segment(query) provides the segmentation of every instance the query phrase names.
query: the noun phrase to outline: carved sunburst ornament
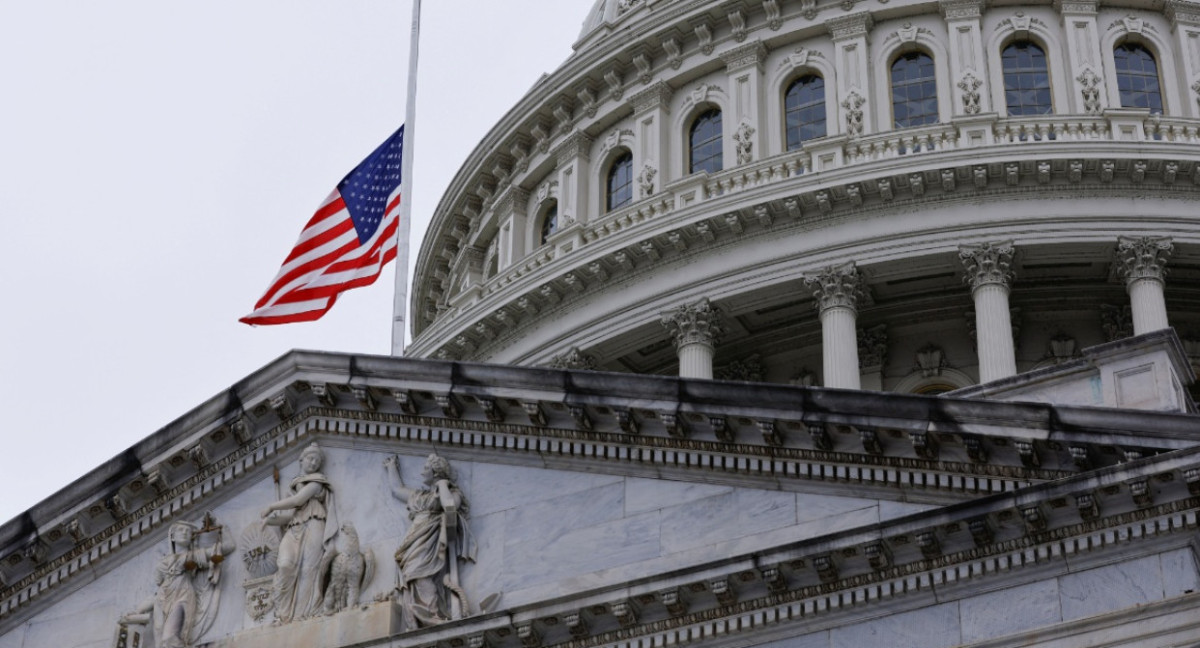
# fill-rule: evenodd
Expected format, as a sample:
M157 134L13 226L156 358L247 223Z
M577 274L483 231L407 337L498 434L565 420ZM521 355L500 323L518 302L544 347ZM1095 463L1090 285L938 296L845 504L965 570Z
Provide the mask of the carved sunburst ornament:
M239 546L244 547L242 556L248 572L253 579L273 574L276 570L276 559L280 540L274 530L261 525L252 525L243 532Z

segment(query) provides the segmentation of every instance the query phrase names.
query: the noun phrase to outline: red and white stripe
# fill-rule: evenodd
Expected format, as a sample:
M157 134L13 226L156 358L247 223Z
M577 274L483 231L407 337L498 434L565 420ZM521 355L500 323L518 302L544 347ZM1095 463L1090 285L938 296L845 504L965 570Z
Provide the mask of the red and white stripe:
M295 245L267 290L256 304L255 311L239 320L255 326L317 320L331 308L341 292L374 283L387 263L396 257L397 233L400 199L399 189L390 196L382 221L371 239L361 244L339 191L335 189L307 223Z

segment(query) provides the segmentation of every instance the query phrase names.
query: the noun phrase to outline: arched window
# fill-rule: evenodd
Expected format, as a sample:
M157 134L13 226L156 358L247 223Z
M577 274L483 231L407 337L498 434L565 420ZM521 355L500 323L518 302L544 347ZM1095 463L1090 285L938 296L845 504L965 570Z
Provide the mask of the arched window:
M799 149L803 141L826 136L825 90L823 78L817 75L807 75L799 78L789 85L785 94L786 150Z
M1002 51L1002 65L1007 111L1010 116L1048 114L1052 112L1051 88L1046 57L1044 51L1035 43L1025 40L1013 42Z
M895 129L938 123L938 105L935 69L933 59L923 52L911 52L898 57L891 66L891 84L894 124Z
M722 148L722 127L721 110L713 109L702 114L694 120L690 129L689 140L690 147L689 156L689 173L707 172L712 173L721 171L723 167Z
M551 202L544 212L541 221L540 244L545 244L550 237L558 231L557 202Z
M1124 43L1114 48L1114 60L1121 106L1128 108L1148 108L1151 113L1163 113L1163 108L1157 63L1152 53L1144 47L1135 43Z
M631 203L633 199L633 178L632 174L633 158L630 152L626 151L615 159L609 168L607 180L606 210L611 211Z

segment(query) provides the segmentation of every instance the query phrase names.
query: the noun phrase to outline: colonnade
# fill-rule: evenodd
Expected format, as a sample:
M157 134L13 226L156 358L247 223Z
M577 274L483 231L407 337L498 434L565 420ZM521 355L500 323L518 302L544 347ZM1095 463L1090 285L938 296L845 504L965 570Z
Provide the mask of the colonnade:
M1016 249L1010 240L960 246L958 254L974 304L980 383L1011 377L1017 373L1013 332L1009 301L1010 287L1015 278L1012 269ZM862 389L857 318L859 307L870 306L866 278L852 261L823 268L805 275L802 281L815 299L822 330L823 382L825 387ZM1129 296L1135 336L1169 327L1164 296L1166 264L1173 248L1170 237L1122 237L1118 240L1114 262L1117 273L1123 278ZM680 306L662 315L661 322L674 341L679 360L679 377L711 379L716 345L727 330L721 309L706 299Z

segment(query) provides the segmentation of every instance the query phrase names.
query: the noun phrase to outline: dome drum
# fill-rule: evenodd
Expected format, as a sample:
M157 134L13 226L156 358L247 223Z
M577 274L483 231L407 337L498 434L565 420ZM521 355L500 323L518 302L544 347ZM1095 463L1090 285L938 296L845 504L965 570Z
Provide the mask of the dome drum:
M915 316L922 327L952 331L942 350L963 377L980 380L975 323L963 323L971 302L958 247L1012 240L1018 252L1009 302L1023 311L1003 331L1055 311L1056 286L1069 285L1088 297L1071 306L1077 322L1047 323L1016 337L1016 365L1023 371L1053 356L1039 350L1074 325L1089 344L1111 338L1098 323L1102 306L1131 307L1113 260L1120 236L1169 239L1175 264L1186 272L1200 242L1195 211L1200 182L1199 62L1187 53L1186 39L1200 37L1200 15L1193 3L1169 2L1164 12L1086 3L1000 7L971 2L856 4L849 13L808 3L734 2L715 12L710 2L598 3L595 23L565 65L541 83L481 142L440 205L418 261L412 353L446 358L544 364L571 352L589 355L599 369L674 372L670 344L658 321L669 310L708 298L734 323L711 359L718 367L754 356L770 381L795 380L805 365L822 365L816 309L800 280L825 266L851 262L864 271L865 291L880 298L858 311L858 337L866 325L889 329L887 346L913 355L924 344L903 334ZM1185 338L1196 319L1197 294L1185 283L1164 279L1163 306ZM1087 257L1056 272L1024 268L1026 253L1049 258ZM896 365L862 386L875 389L903 384L909 372ZM754 330L744 325L774 308L790 316ZM822 78L801 100L786 99L791 87ZM824 116L795 147L794 125L812 122ZM540 234L551 203L557 219L553 232ZM620 39L610 28L619 23L629 36Z

